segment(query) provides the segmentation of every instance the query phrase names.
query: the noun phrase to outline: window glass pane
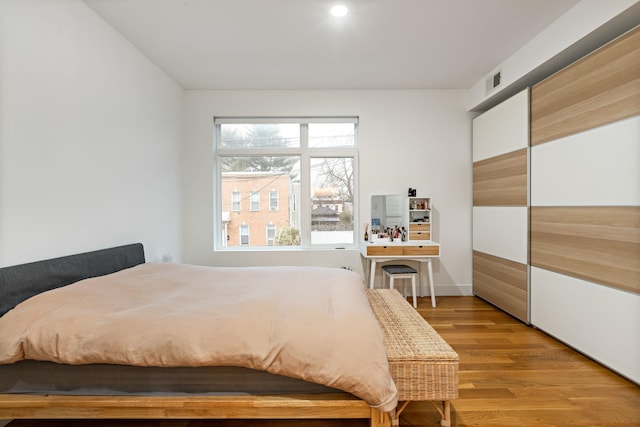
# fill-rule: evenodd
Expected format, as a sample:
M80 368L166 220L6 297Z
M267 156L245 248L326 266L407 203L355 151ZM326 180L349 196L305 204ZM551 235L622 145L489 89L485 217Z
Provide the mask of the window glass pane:
M273 246L275 241L276 229L275 225L271 224L269 224L266 231L267 233L267 245L269 246Z
M241 209L241 193L236 191L235 191L231 193L232 201L232 206L231 210L234 211L240 211Z
M248 245L249 243L249 226L247 225L241 225L240 228L240 241L241 245Z
M317 148L320 147L355 147L355 124L351 123L311 123L308 125L309 139L309 147Z
M353 211L354 162L352 157L337 157L335 158L312 158L310 166L311 175L310 188L312 210L311 215L311 244L354 244Z
M214 228L215 248L231 247L249 249L256 247L275 249L279 246L298 246L309 248L314 246L355 247L358 233L354 229L353 218L357 218L354 195L357 178L352 175L357 167L357 117L292 117L279 118L259 117L214 117L216 150L215 176L216 184L216 224Z
M269 210L272 211L277 211L279 208L279 192L275 191L270 191L269 196Z
M299 156L273 156L245 157L238 156L234 157L221 157L221 169L223 174L228 174L237 173L246 175L264 173L269 173L276 174L278 173L291 175L295 174L295 179L299 179ZM232 191L243 191L245 195L253 191L262 191L259 186L254 189L250 188L239 190Z
M251 192L251 198L250 202L251 206L251 211L259 211L260 209L260 193L255 191Z
M224 148L267 148L300 147L300 128L298 124L221 124L221 137L220 146Z
M296 156L265 156L263 157L221 157L222 172L221 176L221 211L222 224L220 224L221 246L234 247L247 245L251 247L300 245L300 232L298 228L300 223L299 212L293 210L292 201L300 197L300 158ZM252 208L234 212L231 197L234 192L242 195L241 203L246 203L244 199L250 199ZM254 232L249 240L248 230L265 230L270 223L276 231L270 243L268 233ZM228 232L243 226L247 227L247 236L244 240L238 233ZM268 203L269 209L259 209L259 199L255 200L260 194L264 194L264 203ZM258 209L254 209L256 200Z

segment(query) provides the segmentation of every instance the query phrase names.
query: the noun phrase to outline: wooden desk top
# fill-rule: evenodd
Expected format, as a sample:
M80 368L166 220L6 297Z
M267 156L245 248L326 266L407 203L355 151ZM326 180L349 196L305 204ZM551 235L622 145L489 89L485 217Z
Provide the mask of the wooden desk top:
M398 241L390 242L386 240L377 240L373 242L368 242L362 241L360 246L361 254L367 258L375 257L384 258L400 258L404 257L408 258L425 257L440 257L440 244L433 241Z

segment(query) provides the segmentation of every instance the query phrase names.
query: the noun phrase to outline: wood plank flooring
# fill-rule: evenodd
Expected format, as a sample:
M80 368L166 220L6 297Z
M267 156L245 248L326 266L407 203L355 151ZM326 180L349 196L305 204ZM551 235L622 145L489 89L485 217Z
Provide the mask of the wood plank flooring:
M460 398L452 404L452 427L486 426L533 427L567 427L596 426L640 427L640 387L594 362L534 328L530 327L475 297L438 297L438 308L431 308L429 298L420 298L418 310L451 345L460 354ZM268 420L261 421L225 420L15 420L7 427L277 427L367 427L367 420L320 420L298 421ZM439 426L439 415L429 402L412 402L401 415L401 426Z

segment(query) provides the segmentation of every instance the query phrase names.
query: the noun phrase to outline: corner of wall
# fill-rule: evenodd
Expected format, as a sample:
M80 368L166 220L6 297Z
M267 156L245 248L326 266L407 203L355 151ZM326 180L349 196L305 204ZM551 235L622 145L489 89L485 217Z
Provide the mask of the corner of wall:
M628 0L613 2L582 0L558 19L471 87L468 91L468 111L482 112L505 100L519 91L540 81L592 51L617 37L634 27L640 22L640 0ZM501 72L501 86L487 91L487 79L491 78L497 71Z

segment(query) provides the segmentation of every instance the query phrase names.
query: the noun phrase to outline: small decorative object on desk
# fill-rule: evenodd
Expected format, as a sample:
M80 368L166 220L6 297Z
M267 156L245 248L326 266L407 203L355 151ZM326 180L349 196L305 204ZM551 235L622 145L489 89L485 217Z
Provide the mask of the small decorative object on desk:
M370 224L366 223L364 225L364 241L368 241L369 240L368 229L369 225Z

